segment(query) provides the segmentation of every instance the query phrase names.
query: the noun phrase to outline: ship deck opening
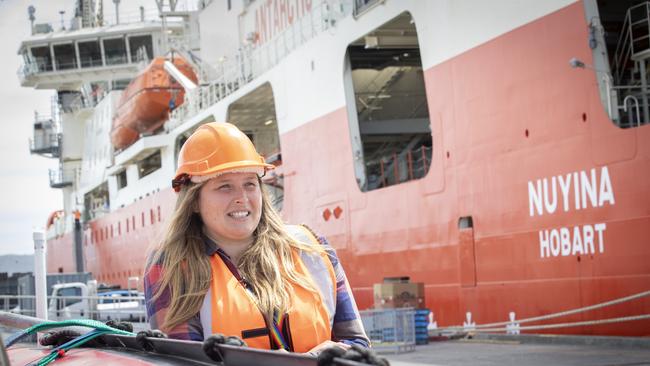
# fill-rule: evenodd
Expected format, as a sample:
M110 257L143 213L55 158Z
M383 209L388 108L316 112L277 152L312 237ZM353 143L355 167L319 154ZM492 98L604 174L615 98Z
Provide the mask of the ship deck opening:
M351 43L347 49L345 78L353 149L355 156L362 155L363 159L355 159L360 165L355 167L356 178L362 191L368 191L394 185L424 177L428 171L431 162L432 140L420 50L415 24L409 12L405 12Z
M615 124L622 128L636 127L650 123L650 62L650 2L637 0L625 0L617 1L597 0L597 10L586 3L587 20L589 24L589 46L593 50L594 62L593 68L599 82L604 107Z
M263 180L267 190L271 195L272 202L276 209L281 210L284 196L284 190L281 169L281 149L274 97L271 85L267 82L228 106L227 121L236 125L252 140L259 153L271 164L275 165L279 168L267 174Z

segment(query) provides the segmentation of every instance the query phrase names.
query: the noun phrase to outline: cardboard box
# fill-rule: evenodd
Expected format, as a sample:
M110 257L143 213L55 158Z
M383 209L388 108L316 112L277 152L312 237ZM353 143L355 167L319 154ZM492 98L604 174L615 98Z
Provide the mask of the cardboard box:
M374 309L380 309L399 308L403 307L424 308L426 306L425 302L424 283L394 282L385 282L378 284L374 284L373 288L374 292Z

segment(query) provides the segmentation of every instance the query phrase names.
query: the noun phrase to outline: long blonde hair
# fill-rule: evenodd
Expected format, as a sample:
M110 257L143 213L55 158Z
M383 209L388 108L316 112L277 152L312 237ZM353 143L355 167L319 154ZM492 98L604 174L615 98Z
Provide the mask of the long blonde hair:
M175 210L162 243L155 252L149 264L158 263L163 267L162 277L154 291L153 300L158 299L167 288L171 294L165 319L159 329L167 331L195 316L200 310L205 296L210 287L212 274L209 257L205 253L205 246L202 234L203 223L196 209L202 184L189 183L181 188L177 200ZM286 232L283 222L271 204L267 191L259 181L262 192L262 208L260 221L255 231L253 244L242 253L237 265L240 272L250 285L255 296L256 304L268 321L272 319L275 313L286 314L291 308L290 288L293 283L320 295L311 279L297 272L292 257L292 250L297 249L317 253L324 253L322 246L298 241Z

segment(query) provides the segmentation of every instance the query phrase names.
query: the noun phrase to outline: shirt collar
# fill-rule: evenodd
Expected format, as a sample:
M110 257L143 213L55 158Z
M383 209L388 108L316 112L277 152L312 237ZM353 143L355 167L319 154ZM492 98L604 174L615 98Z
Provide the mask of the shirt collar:
M211 256L215 254L215 253L219 253L220 255L224 255L229 258L229 257L217 244L217 243L210 238L204 233L201 233L204 243L205 254L208 256Z

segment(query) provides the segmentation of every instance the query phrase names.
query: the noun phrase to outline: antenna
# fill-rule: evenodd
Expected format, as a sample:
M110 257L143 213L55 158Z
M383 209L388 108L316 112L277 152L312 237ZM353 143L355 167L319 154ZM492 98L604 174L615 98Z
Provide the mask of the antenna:
M59 13L61 16L61 30L65 30L64 21L64 16L65 12L64 10L60 10Z
M119 24L119 8L120 0L113 0L113 1L115 5L116 20L116 24Z
M28 8L28 14L31 25L31 33L33 36L34 32L34 30L35 14L36 10L34 6L32 5L31 4Z

